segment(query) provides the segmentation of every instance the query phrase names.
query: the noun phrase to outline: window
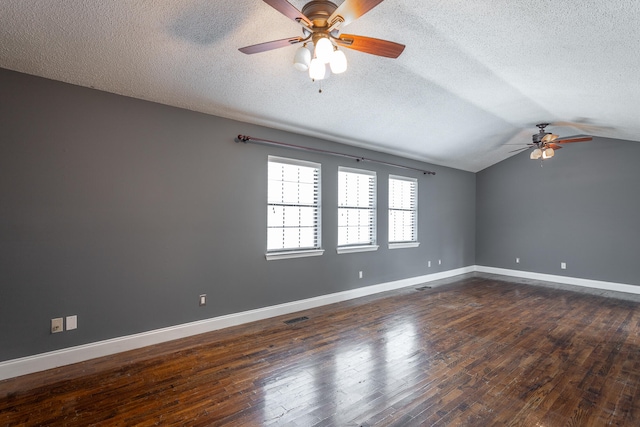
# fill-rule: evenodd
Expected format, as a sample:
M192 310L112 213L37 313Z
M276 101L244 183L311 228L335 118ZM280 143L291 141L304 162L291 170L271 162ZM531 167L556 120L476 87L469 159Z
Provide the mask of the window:
M415 247L419 246L417 239L417 179L391 175L389 177L389 248Z
M338 168L338 253L377 250L376 241L376 172L340 167Z
M321 168L319 164L291 159L269 156L268 169L267 259L275 259L319 255L323 253L321 248L320 193L320 176Z

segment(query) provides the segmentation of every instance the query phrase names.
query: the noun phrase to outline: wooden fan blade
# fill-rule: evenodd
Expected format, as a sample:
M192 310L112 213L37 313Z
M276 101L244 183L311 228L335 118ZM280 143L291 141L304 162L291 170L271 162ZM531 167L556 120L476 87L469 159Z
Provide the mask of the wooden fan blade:
M550 124L551 126L572 127L588 133L594 133L612 130L615 128L607 126L602 126L589 123L589 121L583 120L579 120L575 122L570 122L564 121L554 122Z
M367 53L384 57L392 58L396 58L403 52L405 45L400 44L390 41L355 35L343 34L336 38L332 39L340 46Z
M547 143L546 146L555 150L560 150L558 149L564 148L556 143Z
M383 1L384 0L346 0L332 13L327 22L332 26L337 18L343 22L333 28L347 25L366 13Z
M590 137L570 137L568 138L564 138L556 140L553 142L560 144L568 143L581 142L585 142L590 141L594 138Z
M293 37L279 40L271 41L249 46L244 47L237 49L241 52L247 54L253 54L263 52L280 48L292 45L300 42L304 39L301 37Z
M309 27L312 25L311 21L294 6L286 0L262 0L266 3L287 17L295 21L300 23L304 23L305 26Z

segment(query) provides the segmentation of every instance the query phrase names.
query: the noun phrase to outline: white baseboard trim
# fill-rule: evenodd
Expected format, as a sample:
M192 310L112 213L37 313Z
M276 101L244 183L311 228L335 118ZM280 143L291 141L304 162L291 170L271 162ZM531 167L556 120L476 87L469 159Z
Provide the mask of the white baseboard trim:
M452 270L394 281L316 297L198 321L92 343L6 361L0 363L0 380L11 378L118 353L221 329L228 327L288 314L339 302L443 279L476 271L475 265Z
M579 278L538 273L525 271L481 266L475 265L475 271L479 272L502 275L528 279L552 282L579 286L598 289L635 294L640 294L640 286Z

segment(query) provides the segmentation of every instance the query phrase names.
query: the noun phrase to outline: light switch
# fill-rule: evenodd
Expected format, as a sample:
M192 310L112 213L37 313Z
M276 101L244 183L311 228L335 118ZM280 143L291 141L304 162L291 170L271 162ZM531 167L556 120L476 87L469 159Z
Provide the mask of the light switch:
M72 315L74 316L67 316L66 319L66 330L72 330L77 328L77 315Z

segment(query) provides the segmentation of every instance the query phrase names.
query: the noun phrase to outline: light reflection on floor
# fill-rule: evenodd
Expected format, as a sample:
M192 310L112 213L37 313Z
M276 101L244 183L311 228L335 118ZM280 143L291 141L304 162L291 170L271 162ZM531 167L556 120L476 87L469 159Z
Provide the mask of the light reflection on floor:
M304 367L286 372L283 376L274 378L263 387L264 400L263 419L266 424L273 423L277 423L290 417L298 418L304 414L292 413L293 412L299 412L301 407L306 411L318 406L320 400L317 391L321 387L309 387L309 384L313 384L318 378L317 369L312 367Z
M360 406L368 404L364 399L370 399L376 390L385 390L387 393L379 393L379 398L384 400L387 394L393 395L407 386L407 380L416 376L419 372L417 368L420 357L425 357L417 342L417 329L413 322L405 318L402 323L396 324L390 323L388 330L383 330L382 339L368 344L355 346L348 343L341 344L335 355L319 354L313 358L327 358L322 364L322 369L314 368L318 360L308 360L302 365L274 378L263 386L264 400L263 419L266 424L279 424L295 419L298 424L301 417L306 416L310 423L327 418L327 411L332 412L331 425L346 425L352 422L360 410ZM326 390L326 384L336 385L330 393L318 394L316 390ZM305 408L306 414L300 413L300 408Z

